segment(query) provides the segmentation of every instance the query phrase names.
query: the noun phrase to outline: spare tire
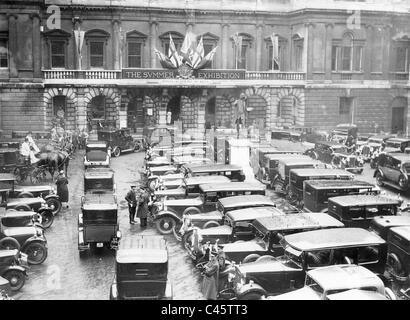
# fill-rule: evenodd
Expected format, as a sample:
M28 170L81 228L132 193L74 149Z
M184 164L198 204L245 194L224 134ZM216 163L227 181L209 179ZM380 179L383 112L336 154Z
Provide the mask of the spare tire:
M246 256L242 261L242 263L248 263L253 262L260 258L261 256L258 254L250 254Z
M19 243L15 238L11 237L5 237L0 240L0 249L8 250L12 250L15 249L20 250L21 247Z
M16 197L21 198L34 198L34 195L32 193L28 192L22 192Z
M214 221L209 221L205 223L203 227L205 229L213 227L217 227L221 225L218 222Z
M254 262L265 262L275 260L275 258L273 256L269 255L264 255L260 257Z
M31 208L26 204L18 204L14 209L18 211L31 211Z

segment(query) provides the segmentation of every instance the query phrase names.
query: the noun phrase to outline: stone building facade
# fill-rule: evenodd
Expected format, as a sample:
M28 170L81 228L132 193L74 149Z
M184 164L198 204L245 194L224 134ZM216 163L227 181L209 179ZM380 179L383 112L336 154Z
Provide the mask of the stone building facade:
M218 1L214 0L166 1L112 1L110 7L102 0L90 0L86 5L81 1L57 0L18 0L0 2L0 127L6 135L15 130L48 130L58 110L63 109L66 129L86 128L88 121L104 120L118 127L135 127L139 129L146 125L165 124L169 112L173 121L182 120L184 129L202 129L210 125L230 127L234 126L235 102L241 93L246 94L249 111L247 122L268 130L274 127L298 125L329 129L340 123L356 123L362 132L384 131L407 132L410 121L408 104L410 45L409 6L406 1L396 1L393 6L388 0L368 1L302 1L298 0ZM203 37L206 52L218 47L211 67L216 73L210 78L177 78L174 73L164 73L155 54L154 48L167 54L170 33L179 48L187 31ZM242 60L236 63L233 37L236 33L242 37ZM272 69L272 34L277 36L279 64ZM49 6L58 6L60 26L50 28L49 19L55 13ZM78 47L78 32L84 32L82 47ZM128 77L127 72L144 74L148 76ZM236 79L237 71L243 72ZM231 79L225 75L236 76Z

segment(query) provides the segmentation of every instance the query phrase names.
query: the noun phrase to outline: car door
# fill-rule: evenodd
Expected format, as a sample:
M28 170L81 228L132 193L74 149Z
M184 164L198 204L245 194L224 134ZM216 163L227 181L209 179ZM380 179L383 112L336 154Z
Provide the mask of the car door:
M384 164L382 167L382 170L386 180L393 181L394 171L393 166L394 168L394 162L392 157L388 156L386 156Z
M390 179L393 183L398 184L399 179L402 174L400 168L401 170L401 162L398 160L394 158L391 158L389 174L389 181Z

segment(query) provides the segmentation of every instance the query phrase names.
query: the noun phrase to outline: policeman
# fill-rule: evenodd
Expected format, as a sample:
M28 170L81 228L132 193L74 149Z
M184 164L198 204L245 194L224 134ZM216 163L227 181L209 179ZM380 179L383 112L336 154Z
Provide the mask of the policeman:
M129 213L129 220L130 224L135 224L134 220L135 218L136 211L137 205L137 197L136 190L137 186L136 185L132 185L131 188L131 190L129 190L125 197L125 199L128 203Z

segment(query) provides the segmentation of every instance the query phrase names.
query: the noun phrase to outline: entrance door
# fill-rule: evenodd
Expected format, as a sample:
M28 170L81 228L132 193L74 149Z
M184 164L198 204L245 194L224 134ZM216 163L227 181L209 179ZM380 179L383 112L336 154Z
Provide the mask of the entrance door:
M145 124L143 104L142 98L134 98L133 100L129 102L127 112L127 124L128 128L131 128L133 132L136 132L138 128L143 128Z
M216 102L215 96L207 101L205 109L205 125L206 129L210 129L212 127L210 126L215 126L216 117L215 106L215 100Z
M179 96L172 98L169 102L167 106L167 113L166 118L167 124L173 124L175 120L176 121L180 120L181 108L181 97Z
M405 108L406 107L393 107L392 110L392 124L391 129L392 133L399 133L399 132L403 133L404 131Z

